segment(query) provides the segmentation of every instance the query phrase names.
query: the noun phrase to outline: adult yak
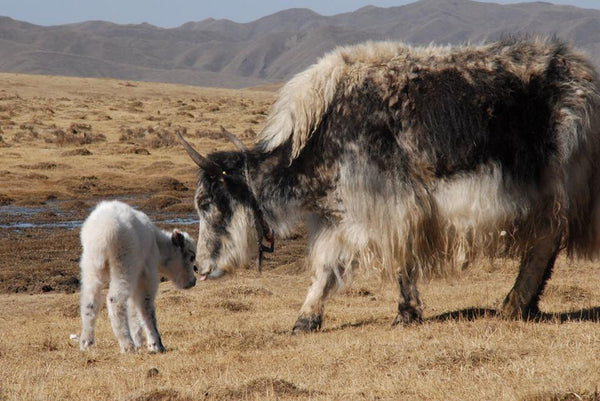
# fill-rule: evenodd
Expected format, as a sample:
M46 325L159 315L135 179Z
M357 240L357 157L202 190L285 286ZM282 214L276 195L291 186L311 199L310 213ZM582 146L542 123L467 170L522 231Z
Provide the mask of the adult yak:
M189 154L201 169L195 200L200 225L197 257L203 273L213 278L247 262L255 252L256 242L272 241L272 230L284 235L302 218L309 228L308 262L315 275L293 332L314 331L321 327L325 299L346 280L356 266L376 266L398 279L400 294L396 324L421 320L422 309L416 285L417 277L452 266L457 259L495 253L499 246L521 258L519 275L501 310L508 317L525 317L538 312L538 302L559 251L582 257L595 257L600 247L600 83L592 65L580 54L558 40L520 39L475 46L451 47L413 47L400 43L367 43L334 50L283 86L254 149L246 149L232 136L240 151L200 155L181 138Z

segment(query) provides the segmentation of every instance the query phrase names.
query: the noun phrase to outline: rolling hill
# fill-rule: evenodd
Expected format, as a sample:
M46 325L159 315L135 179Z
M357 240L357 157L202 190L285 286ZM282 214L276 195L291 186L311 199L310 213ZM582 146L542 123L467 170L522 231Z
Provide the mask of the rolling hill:
M595 63L600 64L600 11L540 2L503 5L465 0L420 0L405 6L386 8L368 6L352 12L325 17L307 9L288 9L248 23L210 19L186 23L176 28L165 29L148 24L122 25L100 21L90 21L74 24L45 27L14 20L9 17L0 17L0 72L10 72L88 77L107 77L130 80L151 81L222 87L244 87L284 81L314 62L325 52L336 46L370 40L400 40L415 44L478 42L495 39L508 34L532 34L555 35L572 42L587 52Z

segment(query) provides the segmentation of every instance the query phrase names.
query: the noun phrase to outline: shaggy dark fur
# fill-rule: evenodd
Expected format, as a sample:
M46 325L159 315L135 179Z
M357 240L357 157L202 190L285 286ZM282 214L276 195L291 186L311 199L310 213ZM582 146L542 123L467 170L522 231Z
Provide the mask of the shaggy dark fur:
M415 282L418 277L482 254L494 254L499 248L522 257L520 274L502 309L505 316L521 316L537 312L537 304L559 251L566 247L571 255L596 256L600 247L600 176L597 162L600 158L600 87L595 70L585 58L558 40L511 40L474 47L440 47L414 48L398 43L372 43L336 49L283 87L255 148L247 151L215 153L195 161L202 167L196 199L200 222L198 255L205 255L203 272L228 271L249 260L254 227L259 215L277 232L285 234L300 219L306 219L311 237L308 259L315 276L295 328L299 331L319 329L326 297L346 280L356 265L379 267L390 276L399 275L400 297L397 323L421 320L421 304Z

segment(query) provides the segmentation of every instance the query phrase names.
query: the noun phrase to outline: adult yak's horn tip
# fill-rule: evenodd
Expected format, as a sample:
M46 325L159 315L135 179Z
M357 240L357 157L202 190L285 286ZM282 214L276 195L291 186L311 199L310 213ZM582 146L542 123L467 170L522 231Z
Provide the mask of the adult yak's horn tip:
M220 166L212 161L203 156L194 149L183 137L180 131L176 130L176 135L190 157L200 168L207 172L212 176L217 176L221 174L222 170Z
M228 139L242 152L247 152L248 148L233 134L226 129L221 124L220 129L221 127L221 133L224 137Z

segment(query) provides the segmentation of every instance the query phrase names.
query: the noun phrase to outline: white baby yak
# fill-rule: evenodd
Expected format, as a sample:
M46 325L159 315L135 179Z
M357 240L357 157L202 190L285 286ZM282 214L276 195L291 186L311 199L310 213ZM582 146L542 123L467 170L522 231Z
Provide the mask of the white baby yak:
M157 327L154 301L159 283L159 273L166 276L178 288L192 288L195 284L195 257L196 243L187 233L176 230L169 232L158 229L145 214L124 203L117 201L105 201L98 204L83 224L81 231L81 241L83 249L80 262L81 270L81 308L82 330L80 337L80 349L85 350L94 344L94 329L96 320L102 305L102 286L110 278L107 300L108 313L114 333L118 340L121 352L131 352L139 348L142 342L142 331L144 329L149 352L165 352Z

